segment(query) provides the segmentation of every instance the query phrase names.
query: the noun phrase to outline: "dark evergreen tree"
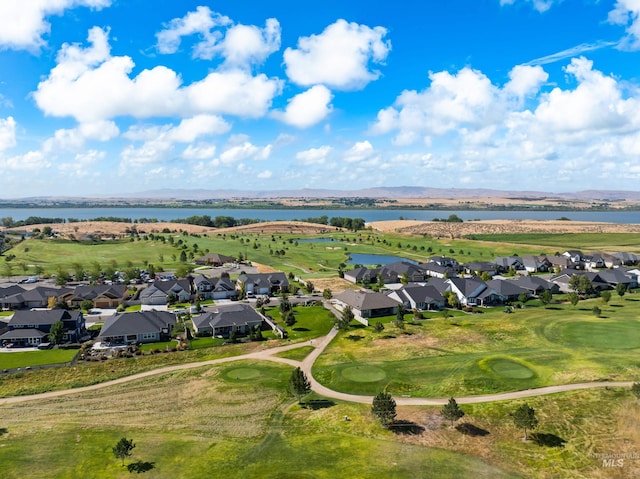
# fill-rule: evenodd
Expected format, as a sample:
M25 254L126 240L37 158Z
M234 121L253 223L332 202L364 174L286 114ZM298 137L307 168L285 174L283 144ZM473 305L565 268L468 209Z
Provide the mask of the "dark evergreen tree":
M297 397L300 404L303 396L307 394L311 391L311 385L302 369L299 367L293 371L289 380L288 389L289 393Z
M453 427L454 422L461 418L465 415L464 411L459 407L455 399L451 397L446 405L444 405L441 411L442 416L447 420L451 421L451 427Z
M380 420L382 424L386 426L392 423L396 416L396 402L389 393L383 391L374 397L371 410L372 414Z

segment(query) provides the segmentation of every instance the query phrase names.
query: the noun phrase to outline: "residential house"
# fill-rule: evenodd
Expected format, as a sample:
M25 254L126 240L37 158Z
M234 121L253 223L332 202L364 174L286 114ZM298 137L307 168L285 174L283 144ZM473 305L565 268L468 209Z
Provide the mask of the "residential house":
M235 258L216 253L211 253L204 256L194 259L195 263L199 265L205 265L218 267L229 263L233 263L237 260Z
M552 291L552 294L556 294L560 292L560 288L557 284L550 282L538 276L518 276L510 281L517 284L521 288L527 291L533 296L537 296L546 290Z
M214 300L223 299L232 299L237 298L238 294L235 283L228 278L230 277L216 277L210 278L201 274L194 278L193 282L195 291L199 298L203 300L214 299Z
M612 253L612 256L616 257L622 261L622 265L628 266L637 265L640 260L640 257L632 253L622 252Z
M173 280L156 281L150 284L140 292L139 297L142 305L166 305L171 294L173 295L177 302L190 302L192 297L191 287L191 283L189 279L179 279Z
M396 301L402 304L405 310L416 310L420 311L439 310L445 308L445 300L442 294L434 286L428 285L424 285L413 283L404 286L388 293L387 296Z
M9 331L0 336L0 343L7 342L23 346L35 346L43 342L47 342L49 333L53 324L57 322L62 322L64 330L63 340L68 341L75 342L80 340L86 331L84 318L82 312L78 311L69 311L61 309L54 309L52 310L19 310L14 313L8 324Z
M540 256L532 255L522 255L522 261L524 268L528 273L547 272L551 266L551 264L544 255Z
M72 291L70 288L58 288L42 286L38 286L30 290L25 289L21 292L17 292L11 295L0 298L0 302L4 308L12 309L48 308L49 298L53 297L56 303L59 302L64 295Z
M397 313L399 302L380 292L376 292L360 290L356 291L352 290L346 290L334 296L335 304L341 309L350 306L357 319L365 319L393 315Z
M130 312L118 314L107 318L98 336L98 340L108 343L118 344L147 343L163 341L168 340L176 323L176 317L172 312L151 310L147 311Z
M455 277L459 274L458 273L457 267L454 267L443 265L438 264L434 262L429 262L420 264L420 266L424 272L426 278L427 277L444 279L448 278Z
M562 256L569 258L572 263L576 265L580 264L582 263L584 259L584 255L581 251L577 250L569 250L562 253Z
M380 268L375 268L371 269L366 267L359 267L352 270L345 271L343 279L353 284L367 284L376 283L378 280L378 276L380 272Z
M600 277L600 272L594 272L572 269L566 269L561 271L556 275L551 277L551 281L559 286L561 292L572 292L573 290L570 285L571 278L576 275L581 275L586 277L589 281L594 291L600 291L613 288L612 286Z
M572 269L576 269L581 267L581 264L573 262L569 257L560 255L547 255L546 260L550 263L551 267L557 270Z
M192 317L192 322L197 335L211 335L215 337L229 337L232 331L239 335L243 335L248 334L251 329L262 326L264 319L259 313L248 304L238 303L228 305L219 306L213 311L205 313L201 315Z
M436 264L442 266L453 268L457 268L458 264L457 260L453 258L442 256L430 256L427 262Z
M638 288L638 280L635 275L627 273L627 270L620 268L615 268L613 269L606 269L598 271L597 275L600 281L607 284L612 288L616 288L618 284L623 284L627 289Z
M607 267L606 261L605 260L604 253L592 253L583 256L583 264L585 269L590 271L601 269ZM619 260L615 259L618 265L620 264Z
M496 293L499 303L507 303L519 301L520 295L524 293L528 299L530 295L529 291L517 284L513 281L497 279L493 279L486 282L488 289Z
M403 278L406 278L407 282L420 282L425 280L425 271L420 265L406 261L400 261L391 263L381 267L381 273L386 284L387 283L393 283L402 282ZM385 280L388 276L389 281Z
M483 301L491 300L485 296L483 300L478 297L487 289L486 283L477 277L473 277L471 278L456 278L448 279L447 282L450 286L450 290L456 295L460 303L465 306L474 306L483 304Z
M487 262L471 262L463 264L464 270L467 274L481 276L484 274L486 274L492 277L497 273L497 266L495 263Z
M116 308L126 300L130 295L128 286L119 284L109 285L104 284L100 285L82 285L78 286L69 293L61 298L71 307L80 307L83 301L91 301L94 308Z
M286 275L282 272L273 272L271 273L260 273L250 274L244 273L239 276L236 282L236 289L239 289L243 287L246 294L260 295L270 295L288 291L289 287L289 283Z
M501 273L505 273L512 269L517 271L524 270L525 268L522 258L518 256L507 256L505 257L496 257L493 261L497 268L497 272Z

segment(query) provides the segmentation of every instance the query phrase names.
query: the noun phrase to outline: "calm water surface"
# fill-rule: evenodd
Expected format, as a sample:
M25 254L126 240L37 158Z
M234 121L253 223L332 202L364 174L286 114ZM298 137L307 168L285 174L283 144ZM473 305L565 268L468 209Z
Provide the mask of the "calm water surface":
M354 209L335 210L313 209L297 209L293 210L281 209L272 210L262 209L153 208L0 208L0 218L11 217L15 220L23 220L30 216L86 220L98 217L116 217L133 219L152 218L161 221L169 221L195 216L209 215L213 218L217 216L230 216L238 219L243 218L257 219L261 221L290 220L301 220L307 218L320 216L362 218L366 221L396 220L401 218L428 221L438 218L446 218L453 213L465 221L479 220L506 219L552 220L564 217L574 221L592 221L618 223L640 224L640 211L580 212L566 211L524 211L430 210L412 209L408 210Z

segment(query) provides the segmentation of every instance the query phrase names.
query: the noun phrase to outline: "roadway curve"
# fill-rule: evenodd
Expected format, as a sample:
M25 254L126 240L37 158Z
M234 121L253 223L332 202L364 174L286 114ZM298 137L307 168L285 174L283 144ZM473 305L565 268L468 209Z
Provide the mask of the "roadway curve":
M332 390L319 383L313 376L312 367L319 356L339 332L333 328L326 336L308 341L237 356L164 367L89 386L30 395L0 398L0 406L36 400L53 398L96 390L122 384L157 375L177 371L217 365L242 360L264 360L277 362L300 368L304 371L311 385L312 390L322 396L343 401L368 404L372 402L373 396L347 394ZM486 395L461 397L455 398L459 404L468 404L517 399L558 393L577 390L606 387L630 387L634 383L630 381L619 381L617 382L590 382L560 385L510 392ZM396 397L395 400L398 406L428 406L443 405L447 403L450 398L420 398ZM302 362L276 356L278 353L310 345L315 348Z

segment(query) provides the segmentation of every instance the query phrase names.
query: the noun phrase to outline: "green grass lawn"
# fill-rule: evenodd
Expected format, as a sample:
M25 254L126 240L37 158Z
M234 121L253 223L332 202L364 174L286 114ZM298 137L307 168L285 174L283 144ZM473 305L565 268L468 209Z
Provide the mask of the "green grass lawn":
M276 320L277 324L284 327L288 333L288 339L292 341L303 341L326 335L331 329L334 326L329 317L328 311L322 306L308 306L296 305L293 309L296 319L296 323L292 326L286 326L282 320L281 314L278 308L274 307L265 308L265 312Z
M629 295L617 298L604 307L599 300L581 301L577 307L557 303L547 308L529 306L510 315L497 311L481 314L408 322L403 331L389 323L389 318L381 318L386 327L382 333L375 333L372 327L354 326L335 340L318 360L314 368L314 377L330 388L351 393L373 395L384 389L394 394L410 396L442 397L510 391L567 383L597 380L634 380L640 377L640 320L640 303ZM595 318L590 308L597 303L603 310L603 317Z
M168 478L195 479L213 477L238 478L333 478L337 477L370 478L450 478L469 477L502 479L522 477L515 473L464 454L407 443L375 422L365 405L335 404L328 402L318 409L300 409L284 392L291 368L273 363L255 363L243 361L218 367L179 372L108 389L67 397L64 401L54 400L0 407L4 419L0 435L0 462L3 466L3 479L23 478L27 469L29 478L123 478L132 476L112 454L111 449L122 436L135 440L136 447L126 463L139 461L148 469L147 476L159 479ZM347 423L341 418L347 414L353 420Z
M74 350L50 349L52 350L32 351L16 351L0 353L0 370L5 369L20 368L43 365L68 363L74 358L78 351Z

